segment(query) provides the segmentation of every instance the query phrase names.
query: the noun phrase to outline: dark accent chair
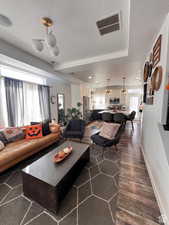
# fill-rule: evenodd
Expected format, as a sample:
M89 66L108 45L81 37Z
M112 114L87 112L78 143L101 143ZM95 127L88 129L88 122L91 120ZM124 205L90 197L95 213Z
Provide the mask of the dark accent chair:
M113 119L115 123L126 124L127 118L127 116L125 114L121 113L116 113L115 115L114 113Z
M96 109L98 110L93 110L91 111L90 120L91 121L101 120L102 118L102 114L98 113L101 111L103 111L103 109Z
M112 114L108 112L104 112L103 114L102 112L102 120L105 122L112 122L113 118Z
M103 147L103 153L104 155L104 151L106 147L110 147L114 145L117 152L118 148L117 150L117 144L119 143L121 136L124 131L125 127L125 124L121 124L121 125L118 130L115 137L111 140L105 138L99 135L99 133L96 134L91 136L91 141L92 139L93 143L99 146Z
M71 120L67 126L64 132L63 133L63 137L66 138L77 138L81 140L83 138L85 130L85 121L83 120Z
M127 121L131 121L132 126L132 130L134 130L133 120L135 119L136 113L137 112L133 111L127 116Z

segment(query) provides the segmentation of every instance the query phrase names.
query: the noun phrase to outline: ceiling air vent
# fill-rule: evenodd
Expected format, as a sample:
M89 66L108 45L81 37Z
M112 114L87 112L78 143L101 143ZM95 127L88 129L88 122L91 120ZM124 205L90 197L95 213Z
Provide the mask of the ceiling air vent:
M119 31L120 29L120 14L117 14L113 15L104 19L97 21L96 24L98 28L101 35L104 35L112 32Z

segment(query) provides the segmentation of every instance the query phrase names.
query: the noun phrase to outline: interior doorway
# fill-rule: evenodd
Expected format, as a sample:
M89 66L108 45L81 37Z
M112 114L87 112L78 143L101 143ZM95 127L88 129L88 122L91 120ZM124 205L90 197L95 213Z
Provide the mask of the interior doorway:
M138 96L130 96L129 101L129 107L130 113L132 111L136 111L136 115L135 119L139 119L139 102L140 104L139 100L140 102L140 97Z

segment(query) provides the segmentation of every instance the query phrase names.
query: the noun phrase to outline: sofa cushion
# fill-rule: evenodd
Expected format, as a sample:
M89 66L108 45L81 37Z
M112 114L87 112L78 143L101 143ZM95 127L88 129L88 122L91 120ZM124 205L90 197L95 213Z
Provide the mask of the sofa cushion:
M2 131L7 141L7 143L9 143L20 140L24 138L24 133L22 129L20 128L16 128L12 127L10 128L6 128Z
M37 151L37 149L42 149L58 140L58 137L60 137L60 133L55 133L36 139L25 139L14 142L6 145L6 146L0 153L0 165L4 165L9 162L19 158L28 153Z
M51 123L50 125L50 129L51 133L55 133L60 132L60 125L56 123Z
M36 124L38 125L34 125L28 126L26 128L26 139L34 139L42 137L42 125L40 124Z
M4 143L1 141L0 142L0 151L2 151L5 147Z
M42 130L43 136L45 136L51 133L49 125L49 120L46 120L42 122Z
M108 123L104 122L99 135L107 139L111 140L115 137L118 130L120 126L120 124L114 123Z
M0 141L2 141L5 145L8 144L7 138L6 140L4 133L2 132L4 131L0 131Z
M49 120L44 120L46 121L41 122L42 126L42 132L43 136L45 136L51 133L49 125ZM31 122L31 125L35 125L39 124L39 122Z

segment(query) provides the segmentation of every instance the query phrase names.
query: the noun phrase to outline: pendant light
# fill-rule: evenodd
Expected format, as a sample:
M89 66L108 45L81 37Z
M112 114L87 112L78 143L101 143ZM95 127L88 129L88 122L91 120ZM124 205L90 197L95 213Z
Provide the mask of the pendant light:
M36 50L39 52L43 51L44 47L43 42L43 40L37 39L32 39L33 45L33 46L35 49Z
M54 56L58 56L59 54L59 49L56 45L54 48L51 48L51 54Z
M46 17L45 17L41 19L42 23L45 27L46 28L46 32L45 39L32 39L32 41L33 47L37 50L35 51L42 52L44 49L45 45L45 43L48 48L51 55L55 57L59 55L59 47L58 49L56 38L52 30L51 29L52 25L53 27L53 22L50 18Z
M126 77L121 78L123 79L123 87L121 91L122 94L125 95L127 94L127 92L125 84Z
M109 95L112 91L109 86L110 79L108 77L107 81L106 94Z
M56 46L56 38L53 33L52 31L51 31L47 33L46 37L46 41L48 45L48 46L52 48Z

